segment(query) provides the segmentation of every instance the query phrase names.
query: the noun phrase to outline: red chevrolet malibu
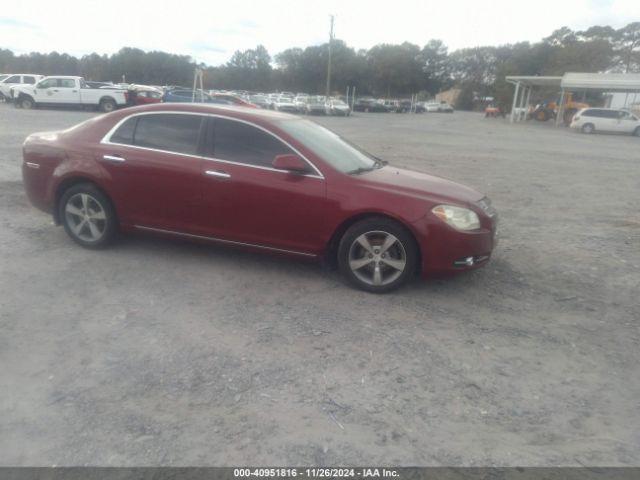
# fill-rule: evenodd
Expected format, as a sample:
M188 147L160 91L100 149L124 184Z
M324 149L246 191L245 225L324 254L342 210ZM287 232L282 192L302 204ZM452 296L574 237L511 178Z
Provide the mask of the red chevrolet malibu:
M262 110L197 104L158 104L126 109L100 116L63 131L32 134L23 145L23 172L25 189L33 205L51 214L74 241L86 248L101 248L110 243L117 231L147 231L300 257L334 259L345 277L355 286L375 293L395 289L415 274L469 270L485 264L494 248L497 216L488 199L473 189L438 177L390 166L316 123L290 115Z

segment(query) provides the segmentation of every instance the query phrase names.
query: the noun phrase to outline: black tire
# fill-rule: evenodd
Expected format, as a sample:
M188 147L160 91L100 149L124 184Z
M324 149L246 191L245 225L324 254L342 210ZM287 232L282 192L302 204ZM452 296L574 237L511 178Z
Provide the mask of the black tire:
M33 99L31 97L27 96L22 96L17 99L16 104L17 105L19 104L20 107L24 109L32 109L35 107L35 103Z
M101 100L99 106L101 112L107 113L111 112L115 110L117 106L114 100L109 98L106 98Z
M638 127L634 130L633 135L639 137L640 137L640 127Z
M589 134L593 133L595 130L595 126L591 123L585 123L581 128L582 133Z
M113 240L117 231L118 223L115 211L109 198L92 183L81 183L72 186L63 193L58 203L58 217L70 238L83 247L91 249L99 249L108 246ZM82 195L86 195L89 199L84 205L85 214L93 213L97 215L93 220L89 221L87 217L83 218L79 215L67 212L68 205ZM97 239L93 240L88 239L89 234L93 234L94 230L90 228L89 222L102 233ZM104 219L97 217L101 210L104 214ZM78 229L79 224L84 222L84 226ZM76 207L82 209L82 205ZM74 203L70 206L78 205Z
M418 248L414 239L410 232L396 221L383 217L370 217L357 222L346 230L339 243L337 257L339 269L346 280L354 286L362 290L374 293L385 293L397 289L413 276L417 266L418 258ZM395 237L394 243L384 251L376 247L383 247L375 243L376 237L380 238L383 245L385 235ZM354 270L350 265L350 259L352 255L360 257L354 261L364 260L367 264ZM396 262L404 262L404 266L401 271L384 263L390 260ZM371 250L364 249L358 240L364 236L368 237ZM370 282L374 282L376 269L381 283L377 285ZM355 255L359 248L364 255ZM371 275L371 281L362 279Z

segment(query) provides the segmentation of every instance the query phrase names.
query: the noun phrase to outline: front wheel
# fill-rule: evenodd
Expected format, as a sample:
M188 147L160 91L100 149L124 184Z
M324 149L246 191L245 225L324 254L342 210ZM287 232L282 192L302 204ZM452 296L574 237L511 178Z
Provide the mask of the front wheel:
M581 129L582 133L589 134L593 133L595 129L594 125L590 123L586 123L588 124L583 125Z
M346 231L341 240L338 249L338 264L341 272L350 283L360 289L374 293L385 293L396 289L412 277L416 267L418 255L417 247L411 234L400 224L390 219L375 217L357 222Z
M640 137L640 127L638 127L634 130L633 135L639 137Z
M20 107L24 109L33 109L35 105L35 104L32 98L25 96L20 98L16 101L16 105L20 104L19 105Z
M58 207L58 217L61 221L68 235L77 243L86 248L96 249L106 247L114 238L117 228L117 221L115 212L107 196L92 184L84 183L75 185L65 191L60 200Z

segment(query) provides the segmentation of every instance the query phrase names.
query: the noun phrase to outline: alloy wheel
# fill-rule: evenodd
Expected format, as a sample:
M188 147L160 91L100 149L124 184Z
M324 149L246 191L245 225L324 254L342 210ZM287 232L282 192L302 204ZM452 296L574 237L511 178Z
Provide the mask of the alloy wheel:
M78 238L86 242L97 242L104 236L107 226L107 219L105 211L103 207L97 199L86 193L77 193L69 198L65 206L65 217L70 230Z
M374 286L382 286L390 284L400 277L406 268L407 258L405 248L397 237L387 232L375 230L367 232L357 237L350 246L348 258L349 267L354 275L362 282Z

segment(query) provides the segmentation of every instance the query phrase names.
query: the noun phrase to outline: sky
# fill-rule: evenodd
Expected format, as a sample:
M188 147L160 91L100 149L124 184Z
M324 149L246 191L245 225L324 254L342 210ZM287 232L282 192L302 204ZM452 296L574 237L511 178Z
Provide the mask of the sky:
M132 0L128 2L84 0L67 5L50 1L31 0L11 3L11 8L0 9L0 48L8 48L18 53L59 51L78 56L92 52L111 54L125 46L188 55L211 66L225 63L236 50L246 50L262 43L272 55L291 47L307 47L328 41L329 14L335 15L335 36L356 49L369 48L380 43L400 43L407 41L423 46L431 38L442 39L451 51L459 48L540 40L562 25L578 30L594 25L610 25L617 28L640 19L640 0L466 0L386 0L325 0L321 2L304 0L228 0L224 2L187 0Z

